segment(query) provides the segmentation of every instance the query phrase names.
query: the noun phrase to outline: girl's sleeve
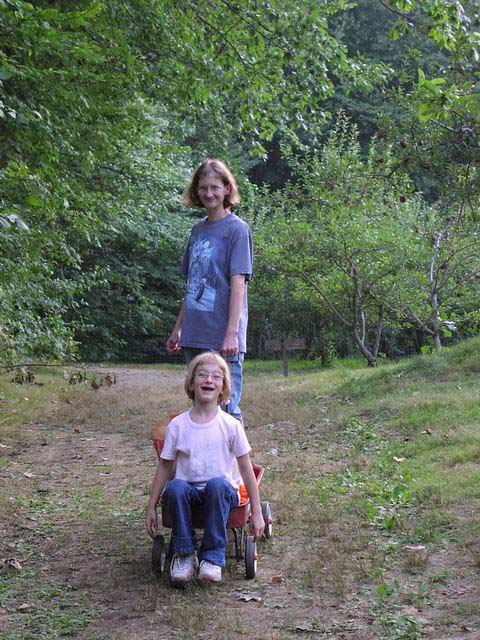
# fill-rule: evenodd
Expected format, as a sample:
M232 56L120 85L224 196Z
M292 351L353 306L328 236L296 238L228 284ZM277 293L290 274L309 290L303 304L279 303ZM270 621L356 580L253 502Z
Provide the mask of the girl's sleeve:
M177 425L172 421L169 425L166 433L164 445L160 455L161 458L167 460L175 460L177 455L176 441L177 439Z
M232 242L229 265L229 277L236 275L245 275L246 281L251 280L253 263L253 245L251 233L248 226L245 222L235 235Z
M234 428L232 442L232 452L235 457L239 457L249 453L251 449L243 427L241 423L236 420L237 424Z
M190 237L186 247L185 251L183 255L180 267L180 273L186 278L188 277L189 265L190 260L189 259L190 248L191 236Z

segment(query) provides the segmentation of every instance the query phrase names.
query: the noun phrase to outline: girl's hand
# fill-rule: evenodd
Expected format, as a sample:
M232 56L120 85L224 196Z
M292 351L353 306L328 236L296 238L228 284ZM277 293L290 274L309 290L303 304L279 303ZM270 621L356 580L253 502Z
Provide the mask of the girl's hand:
M265 527L265 523L263 517L261 513L252 513L250 520L250 532L254 537L256 541L260 540L264 532Z
M146 522L146 528L149 535L153 540L157 532L158 528L158 519L156 509L155 507L147 509Z
M236 356L239 352L239 348L238 337L237 333L227 333L224 339L222 344L221 353L223 357Z
M180 332L174 329L169 337L166 342L166 348L168 352L178 352L180 349L179 343L180 337Z

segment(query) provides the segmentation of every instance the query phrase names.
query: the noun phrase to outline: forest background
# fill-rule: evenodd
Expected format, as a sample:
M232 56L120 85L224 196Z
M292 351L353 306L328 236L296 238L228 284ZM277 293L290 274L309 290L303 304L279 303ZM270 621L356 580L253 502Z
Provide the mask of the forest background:
M263 357L267 338L306 336L306 355L327 364L332 358L360 352L367 363L432 349L478 334L480 326L479 178L480 146L480 13L474 3L445 0L269 1L227 0L47 1L0 0L0 362L6 365L52 359L151 361L164 357L163 344L173 324L184 290L178 267L191 225L203 214L183 208L181 194L195 166L206 157L222 157L239 178L242 203L237 213L251 224L255 244L255 275L250 287L250 354Z

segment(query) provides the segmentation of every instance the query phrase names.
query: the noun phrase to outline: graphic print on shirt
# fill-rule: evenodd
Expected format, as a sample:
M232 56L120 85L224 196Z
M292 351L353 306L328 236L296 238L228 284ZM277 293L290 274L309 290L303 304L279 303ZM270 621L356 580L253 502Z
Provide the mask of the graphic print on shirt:
M190 262L186 295L186 306L202 311L213 312L215 303L216 291L216 276L214 264L212 258L215 252L215 247L210 240L201 235L193 242L191 247Z
M192 476L199 479L203 479L207 480L215 476L217 471L215 461L215 457L216 453L215 448L210 445L207 441L195 449L195 455L190 457L190 461Z

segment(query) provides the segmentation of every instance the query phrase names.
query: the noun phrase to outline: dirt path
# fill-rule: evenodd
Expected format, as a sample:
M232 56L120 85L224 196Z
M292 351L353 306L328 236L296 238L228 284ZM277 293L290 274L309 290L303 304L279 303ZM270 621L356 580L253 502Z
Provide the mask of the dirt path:
M274 516L274 538L260 545L257 580L246 581L243 565L229 562L221 585L211 588L194 584L184 591L172 590L165 580L157 580L150 571L151 543L144 531L144 508L157 461L149 438L149 425L159 417L187 407L182 388L183 373L180 367L157 370L150 368L115 368L117 383L96 392L86 385L66 388L62 400L47 407L43 417L2 440L3 461L0 473L8 511L0 527L2 542L0 557L19 565L4 567L5 586L0 593L0 629L6 640L69 637L85 640L144 640L237 638L287 640L300 637L366 640L386 637L377 623L372 625L372 596L371 581L376 561L381 565L382 548L372 548L368 534L358 525L357 513L337 515L332 507L305 492L303 480L314 474L334 473L343 467L341 450L332 456L335 428L327 429L328 417L317 423L279 419L283 411L280 402L266 401L274 388L258 382L245 385L245 406L258 408L247 411L247 434L255 452L254 460L267 467L262 496L270 501ZM436 637L426 630L394 638Z
M257 580L245 581L243 563L229 562L222 585L212 590L196 584L184 592L172 591L164 581L155 579L150 572L151 543L144 531L144 509L156 462L147 427L156 416L183 409L186 404L181 390L182 370L176 369L115 368L117 383L94 392L87 387L66 389L65 402L50 405L43 420L28 425L18 440L7 443L8 464L2 474L13 509L4 531L8 542L2 556L17 559L26 583L13 602L0 610L0 622L17 637L28 637L30 625L33 637L48 637L48 627L63 629L66 634L80 639L132 639L248 637L290 638L302 631L313 633L318 616L325 617L327 605L337 606L322 594L306 593L296 574L295 562L304 562L298 542L287 534L288 505L295 496L285 496L285 502L275 515L275 539L260 546ZM256 459L266 465L271 477L295 471L295 453L285 459L285 445L293 436L291 423L284 422L272 434L272 424L252 426L248 434L256 451ZM272 497L267 473L263 496ZM104 369L95 369L100 378ZM275 512L275 496L271 504Z

